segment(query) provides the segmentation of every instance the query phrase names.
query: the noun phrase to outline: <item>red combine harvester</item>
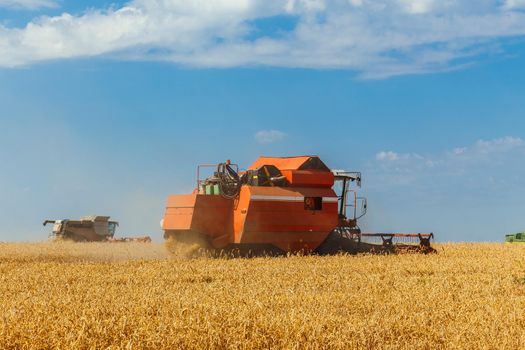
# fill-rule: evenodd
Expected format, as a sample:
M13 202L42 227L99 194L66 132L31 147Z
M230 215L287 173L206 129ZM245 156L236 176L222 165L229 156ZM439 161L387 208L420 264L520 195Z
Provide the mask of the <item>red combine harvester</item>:
M261 157L244 172L239 173L237 165L227 162L216 165L202 165L197 168L197 186L192 194L169 196L162 226L165 238L181 244L188 241L201 242L204 248L214 251L231 250L247 253L307 253L330 254L339 252L358 253L362 252L381 253L415 252L428 253L436 251L429 245L434 234L362 233L357 220L366 214L367 207L366 198L356 196L361 184L361 173L331 170L316 156L296 157ZM215 167L213 175L205 179L199 179L203 169Z

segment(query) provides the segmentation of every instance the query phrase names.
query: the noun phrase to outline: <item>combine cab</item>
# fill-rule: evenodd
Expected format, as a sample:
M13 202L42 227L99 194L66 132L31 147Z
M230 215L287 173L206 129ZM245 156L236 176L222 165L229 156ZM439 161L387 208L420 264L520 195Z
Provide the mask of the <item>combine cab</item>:
M86 216L78 220L71 220L67 219L63 220L45 220L43 224L45 226L48 224L53 224L53 227L51 235L56 239L64 239L79 242L95 242L99 241L122 242L136 241L141 242L152 242L150 237L125 238L115 239L114 236L118 222L109 220L110 216Z
M361 184L360 172L332 171L317 156L285 157L261 157L244 172L239 173L236 165L228 162L216 165L214 174L204 180L199 177L206 165L198 167L197 186L192 194L169 196L162 226L165 238L174 240L175 244L189 241L204 242L205 248L213 250L234 250L242 252L311 253L330 254L343 251L348 253L417 251L426 253L434 251L430 246L431 234L362 233L357 221L367 212L367 199L356 196Z

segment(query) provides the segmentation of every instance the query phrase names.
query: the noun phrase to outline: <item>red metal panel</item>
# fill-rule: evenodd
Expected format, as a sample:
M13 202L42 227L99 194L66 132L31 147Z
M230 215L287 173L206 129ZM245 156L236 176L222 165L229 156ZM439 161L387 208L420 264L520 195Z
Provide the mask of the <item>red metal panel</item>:
M167 203L167 207L194 207L196 199L196 194L191 194L187 195L170 195L168 198Z
M332 187L334 184L334 176L332 172L311 170L282 170L281 173L286 177L288 181L290 186L295 187Z
M190 230L194 211L193 208L181 208L167 207L166 210L163 223L163 230Z
M195 210L192 223L192 230L198 232L206 234L212 237L217 237L222 236L232 231L233 219L233 201L226 199L221 196L211 195L197 195Z
M313 156L301 156L297 157L261 157L252 164L247 170L253 170L258 168L264 165L272 165L276 166L280 170L297 169Z
M323 231L331 231L337 224L337 216L332 212L309 212L304 210L302 206L293 211L260 211L256 205L250 207L250 211L245 226L245 231L262 231L285 232L306 231L304 232Z
M235 210L234 215L234 225L233 229L234 233L232 241L235 243L241 243L241 237L244 231L245 222L247 215L248 209L250 205L251 195L251 187L247 186L242 186L239 197L238 201L234 205Z
M289 188L267 187L253 187L245 186L250 196L250 200L242 227L236 226L236 243L267 243L272 244L286 251L312 250L322 243L329 233L338 225L338 208L335 193L330 188ZM304 200L305 196L326 198L327 202L323 201L322 210L314 211L305 209ZM245 192L245 197L249 196Z
M335 193L332 189L328 188L319 188L297 187L256 187L246 186L250 191L251 195L280 196L292 196L303 197L307 196L312 197L336 197Z
M189 230L204 234L211 237L218 237L232 232L232 226L233 216L232 201L226 199L220 196L193 194L191 195L181 195L169 196L163 224L163 230Z
M166 210L163 222L163 230L190 230L193 216L193 210L196 199L196 194L190 195L172 195L168 197Z

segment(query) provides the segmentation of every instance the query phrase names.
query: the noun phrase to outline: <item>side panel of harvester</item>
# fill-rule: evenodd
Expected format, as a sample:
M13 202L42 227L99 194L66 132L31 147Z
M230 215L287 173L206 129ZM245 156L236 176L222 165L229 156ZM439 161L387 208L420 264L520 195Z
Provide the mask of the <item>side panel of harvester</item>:
M189 195L173 195L168 197L167 207L162 227L167 235L190 231L197 233L204 234L213 239L226 235L231 236L233 219L233 202L217 195L207 195L194 193Z
M69 236L73 238L74 240L83 241L103 241L107 239L107 236L103 235L97 234L93 227L81 227L79 224L79 227L75 227L69 228L67 229L68 235Z
M295 188L261 187L244 186L241 191L239 199L235 201L227 200L220 196L199 194L169 196L163 224L163 229L169 234L189 231L202 234L210 238L210 242L214 248L224 248L232 243L239 244L271 244L284 251L314 250L322 243L337 224L337 198L334 192L328 188Z
M333 190L329 188L294 188L272 187L256 187L246 186L241 190L239 205L235 212L235 243L246 244L265 244L270 243L282 250L295 252L303 250L312 251L322 243L337 224L338 220L338 199Z

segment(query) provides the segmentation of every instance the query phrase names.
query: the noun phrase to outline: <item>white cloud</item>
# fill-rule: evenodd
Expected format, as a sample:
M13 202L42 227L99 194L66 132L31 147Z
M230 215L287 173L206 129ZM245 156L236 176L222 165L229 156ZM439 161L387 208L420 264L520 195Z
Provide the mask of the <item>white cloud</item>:
M63 14L59 16L36 18L22 28L9 28L0 26L0 67L16 67L47 60L105 55L121 59L162 60L195 67L230 67L260 65L287 67L346 69L357 71L365 78L381 78L395 75L447 71L467 66L482 54L502 52L493 48L500 38L525 36L525 12L518 10L524 0L507 0L503 5L498 0L482 0L474 3L468 0L379 0L375 1L355 0L278 0L274 1L252 0L133 0L118 9L92 10L78 16ZM294 23L293 29L282 29L277 36L266 34L257 29L257 20L270 18L275 16L284 16ZM26 0L18 3L32 4L52 4L51 0ZM7 4L15 0L0 0Z
M373 173L383 180L377 183L395 185L413 185L418 182L425 183L432 182L424 186L433 187L437 177L441 183L447 178L454 177L463 177L474 183L482 183L490 173L509 177L525 171L521 161L525 155L525 142L522 138L508 136L489 140L479 140L468 147L458 147L446 152L422 156L416 153L406 153L402 154L391 151L383 151L376 154L375 158L376 162L369 164Z
M37 9L40 8L53 8L58 6L56 1L52 0L0 0L0 7L15 8Z
M525 155L525 140L519 137L507 137L476 141L467 146L451 147L447 150L425 153L423 157L404 157L394 151L386 152L381 156L376 155L363 169L363 195L368 197L368 214L360 221L360 226L368 232L388 230L394 232L412 231L417 232L428 231L435 232L438 240L481 240L500 241L506 232L512 232L521 229L523 222L525 187L525 166L523 162Z
M376 154L376 159L380 161L395 161L399 159L400 158L398 153L390 151L382 151Z
M464 154L467 149L466 147L456 147L458 148L454 148L452 152L455 155L459 155Z
M416 153L407 153L401 154L396 152L390 151L382 151L376 154L376 160L381 161L390 161L390 162L406 160L412 160L410 159L419 160L423 159L425 158Z
M434 5L435 1L433 0L400 0L401 4L404 5L406 11L410 13L416 14L420 14L430 12L432 9Z
M507 136L505 137L488 140L481 139L477 141L470 147L458 147L454 148L449 152L439 155L432 155L422 156L416 153L399 153L392 151L381 151L376 154L375 159L381 162L399 163L410 164L409 161L413 164L425 164L433 167L439 164L446 164L445 160L460 159L464 162L468 160L473 161L497 156L497 154L506 153L519 149L525 149L525 141L518 137Z
M507 151L515 148L523 146L525 144L522 138L508 136L506 137L500 138L487 141L483 140L477 140L476 147L477 151L484 153L495 152Z
M256 131L255 138L258 143L265 144L271 143L282 140L286 137L286 133L283 132L278 130L261 130L257 132Z
M525 8L525 0L506 0L504 6L509 9L514 9Z

